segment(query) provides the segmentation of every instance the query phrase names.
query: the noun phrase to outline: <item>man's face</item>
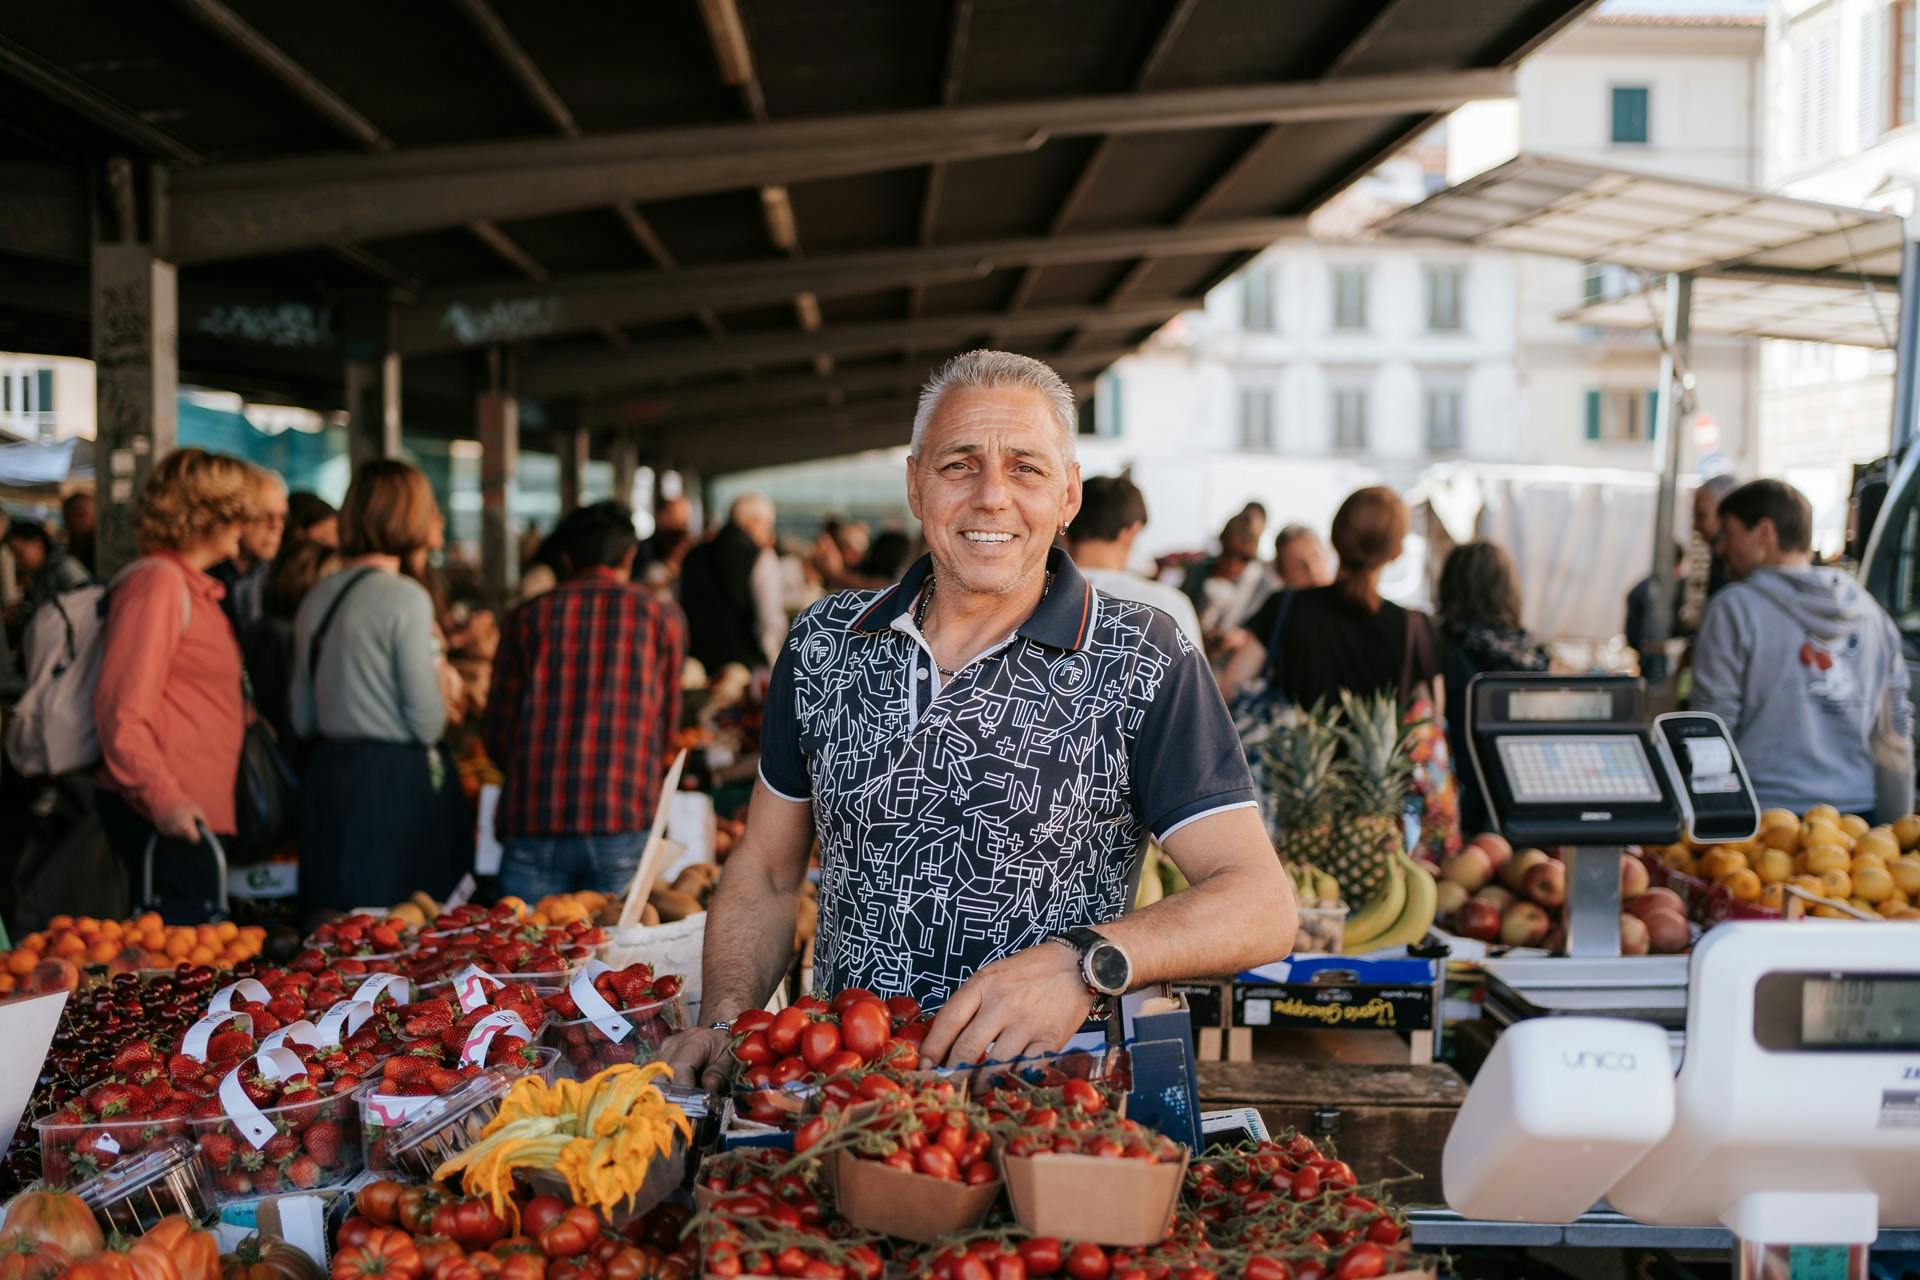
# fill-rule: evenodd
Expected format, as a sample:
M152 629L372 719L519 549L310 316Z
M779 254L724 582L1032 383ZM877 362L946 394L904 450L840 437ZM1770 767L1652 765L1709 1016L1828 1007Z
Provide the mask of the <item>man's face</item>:
M927 430L919 454L907 460L909 506L922 525L931 555L944 580L971 594L1006 595L1022 589L1042 573L1057 531L1079 511L1080 467L1069 459L1059 427L1041 393L1022 387L949 390Z
M35 539L23 538L7 538L7 545L11 550L17 567L25 574L29 576L37 573L44 564L46 558L46 554L42 544Z
M1298 536L1289 540L1276 556L1275 566L1284 586L1290 589L1307 589L1327 585L1331 578L1327 571L1328 557L1324 545L1315 536Z
M1777 535L1771 519L1763 518L1751 527L1735 516L1729 515L1720 520L1715 549L1725 565L1729 578L1736 581L1745 579L1756 569L1773 562L1777 555Z
M280 549L288 513L287 494L276 485L270 486L258 495L259 509L254 517L241 527L240 546L245 556L255 563L271 561Z

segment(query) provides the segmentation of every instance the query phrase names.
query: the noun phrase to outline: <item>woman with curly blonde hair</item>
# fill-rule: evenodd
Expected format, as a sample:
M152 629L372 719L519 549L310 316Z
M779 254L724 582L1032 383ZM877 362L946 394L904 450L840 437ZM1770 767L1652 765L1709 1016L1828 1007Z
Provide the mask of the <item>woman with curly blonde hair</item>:
M106 835L138 884L144 855L153 846L153 904L172 923L207 921L219 897L216 865L201 831L229 837L236 830L235 785L245 728L240 646L221 605L225 589L205 570L236 554L242 526L255 515L253 469L239 459L188 447L170 454L154 467L144 487L135 532L141 556L118 575L109 589L94 710L102 752L98 806Z

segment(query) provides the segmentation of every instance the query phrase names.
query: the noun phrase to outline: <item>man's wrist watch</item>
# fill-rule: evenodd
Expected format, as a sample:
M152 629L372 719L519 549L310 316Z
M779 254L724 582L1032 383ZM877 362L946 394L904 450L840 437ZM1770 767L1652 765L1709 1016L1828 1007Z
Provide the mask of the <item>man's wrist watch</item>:
M1073 949L1079 956L1081 977L1090 994L1102 1005L1114 998L1124 995L1132 985L1133 973L1130 959L1119 945L1090 928L1081 927L1067 930L1049 939Z

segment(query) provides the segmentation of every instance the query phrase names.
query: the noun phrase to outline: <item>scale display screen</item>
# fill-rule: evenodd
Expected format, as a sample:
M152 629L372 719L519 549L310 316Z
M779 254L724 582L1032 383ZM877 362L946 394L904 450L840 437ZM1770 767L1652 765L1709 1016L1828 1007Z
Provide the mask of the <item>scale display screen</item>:
M1614 695L1611 690L1543 689L1512 691L1507 698L1507 718L1516 722L1607 722L1614 719Z
M1801 987L1801 1042L1808 1047L1912 1048L1920 1045L1920 978L1842 977L1806 980Z
M1523 804L1586 803L1660 803L1662 796L1641 738L1624 734L1596 735L1499 736L1495 744L1515 802Z

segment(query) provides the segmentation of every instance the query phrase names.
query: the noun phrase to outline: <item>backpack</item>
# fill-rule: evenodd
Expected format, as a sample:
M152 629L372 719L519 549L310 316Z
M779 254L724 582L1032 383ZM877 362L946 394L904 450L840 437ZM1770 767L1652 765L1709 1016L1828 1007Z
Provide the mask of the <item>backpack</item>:
M107 604L112 588L143 561L135 561L109 584L91 583L55 596L39 607L30 619L22 640L27 686L5 728L5 752L23 776L47 777L97 765L101 755L93 708ZM182 633L190 622L191 598L183 583Z

